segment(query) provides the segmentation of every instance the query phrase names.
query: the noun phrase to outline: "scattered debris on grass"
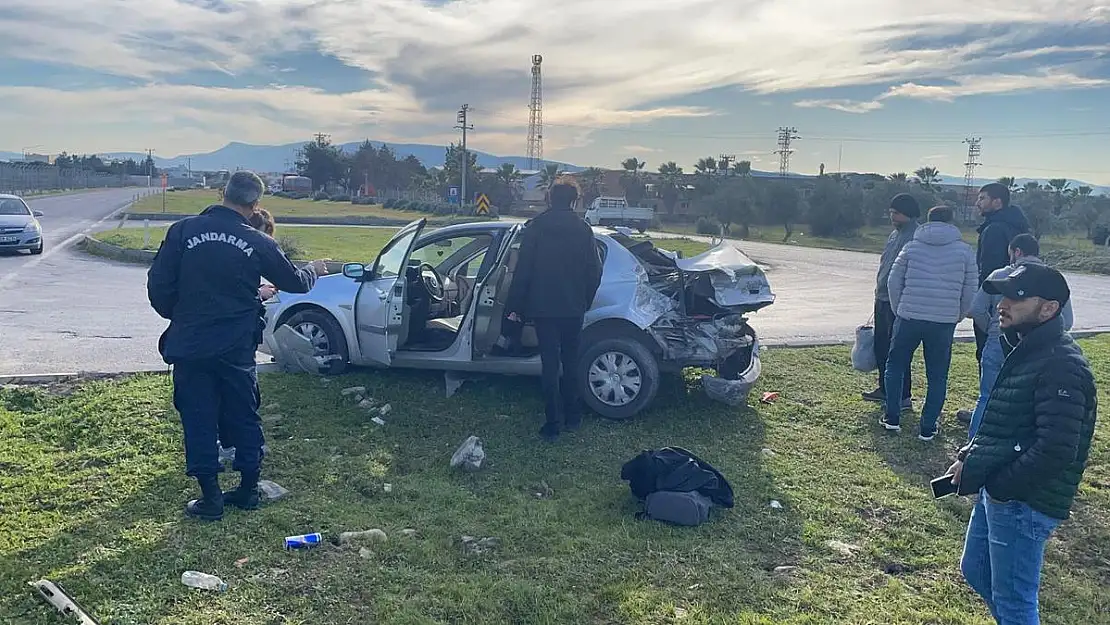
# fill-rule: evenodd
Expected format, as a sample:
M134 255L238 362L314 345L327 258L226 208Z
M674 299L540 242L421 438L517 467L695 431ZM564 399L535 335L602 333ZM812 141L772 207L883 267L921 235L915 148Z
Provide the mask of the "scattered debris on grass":
M237 568L241 568L246 564L249 562L249 557L245 557L235 561L235 563L234 563Z
M382 529L374 529L363 531L353 531L340 533L338 540L340 545L347 545L356 542L367 542L372 543L383 542L387 542L388 538L386 534Z
M388 403L381 407L379 412L380 416L384 417L388 415L392 412L392 405Z
M837 540L830 540L825 543L826 547L843 556L850 557L854 555L860 548L859 546L847 543Z
M461 539L465 553L469 555L481 555L497 548L501 546L501 539L496 537L489 537L479 538L471 536L462 536Z
M783 505L777 500L772 500L769 504L771 508L776 509L782 509Z
M763 448L760 453L766 458L772 458L776 456L775 452L769 448Z
M410 538L416 537L418 535L418 531L414 529L410 528L405 529L401 530L400 534L405 537Z
M264 499L268 501L276 501L283 498L288 495L290 491L270 480L261 480L258 485L261 494Z
M383 426L387 423L380 417L375 416L370 420L379 426Z
M345 397L358 394L359 395L364 395L367 391L366 387L362 386L352 387L346 388L341 391L341 395Z
M553 489L548 485L546 481L543 481L538 484L532 486L530 490L536 498L545 500L553 497L554 493Z
M53 582L45 579L29 583L45 601L55 608L59 613L68 618L76 618L76 622L82 625L99 625L99 622L90 615L71 597L61 588Z
M451 461L451 467L456 468L460 468L466 471L476 471L480 469L482 464L486 457L481 440L476 436L470 436L464 442L456 451L453 455Z
M764 392L761 397L760 402L764 404L769 404L773 403L779 399L780 393L778 392Z
M773 573L777 575L788 575L793 573L797 570L798 566L791 566L788 565L784 566L778 566L773 569Z

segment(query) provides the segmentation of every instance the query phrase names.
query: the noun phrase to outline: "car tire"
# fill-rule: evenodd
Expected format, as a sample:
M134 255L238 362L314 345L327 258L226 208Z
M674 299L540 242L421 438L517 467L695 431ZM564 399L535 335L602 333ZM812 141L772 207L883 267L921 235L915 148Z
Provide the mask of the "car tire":
M41 241L37 248L33 248L29 251L33 255L41 255L44 250L44 245Z
M297 312L284 323L298 333L316 342L321 335L327 342L326 352L318 355L339 355L339 359L329 361L321 371L326 375L339 375L345 372L349 363L349 350L343 330L331 315L319 310L310 309Z
M654 354L638 339L626 335L582 343L588 346L580 356L577 379L581 396L589 408L604 418L614 420L629 420L652 404L659 387L660 377L659 364ZM600 379L607 372L622 376L622 382L616 388Z

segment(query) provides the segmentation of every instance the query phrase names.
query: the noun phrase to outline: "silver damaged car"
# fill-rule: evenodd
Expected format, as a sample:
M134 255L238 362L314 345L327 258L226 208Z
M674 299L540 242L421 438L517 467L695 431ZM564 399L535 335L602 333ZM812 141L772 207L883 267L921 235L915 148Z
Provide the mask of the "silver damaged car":
M340 274L321 277L309 294L281 293L267 303L263 350L281 364L299 363L300 368L333 375L355 366L410 368L460 372L539 376L542 370L534 328L525 325L518 341L508 342L505 302L514 273L523 225L495 221L454 225L425 232L426 220L420 219L399 230L371 264L347 263ZM585 316L580 361L574 375L586 405L606 419L627 419L648 408L655 397L663 373L678 373L685 367L716 368L718 378L748 391L760 374L759 342L745 316L775 302L764 270L727 242L689 260L618 231L595 229L597 252L603 260L603 279L592 306Z
M33 254L41 254L44 248L41 223L37 220L44 215L38 211L32 211L19 196L0 194L0 251L16 251L25 250Z

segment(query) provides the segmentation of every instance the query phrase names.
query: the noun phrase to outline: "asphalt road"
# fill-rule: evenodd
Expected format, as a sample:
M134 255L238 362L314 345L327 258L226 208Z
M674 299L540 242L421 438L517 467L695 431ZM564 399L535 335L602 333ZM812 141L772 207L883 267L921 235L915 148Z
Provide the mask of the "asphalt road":
M145 302L145 268L118 264L89 256L72 248L81 233L103 226L104 219L145 190L132 188L99 191L29 200L32 209L45 213L41 220L47 247L41 256L31 256L23 253L0 255L0 375L35 373L153 369L163 366L154 347L164 324Z
M145 291L145 267L121 264L91 257L71 248L63 248L57 243L86 229L114 225L96 222L128 200L135 191L119 191L35 200L32 206L48 215L42 219L47 232L48 250L40 257L0 257L0 375L53 372L154 370L166 368L156 351L157 339L166 324L148 307ZM877 255L740 241L739 248L767 268L777 303L752 315L751 322L765 344L802 344L853 339L855 327L867 321L871 314ZM1081 274L1066 274L1073 289L1076 331L1110 331L1110 277ZM970 321L959 326L958 335L971 335Z

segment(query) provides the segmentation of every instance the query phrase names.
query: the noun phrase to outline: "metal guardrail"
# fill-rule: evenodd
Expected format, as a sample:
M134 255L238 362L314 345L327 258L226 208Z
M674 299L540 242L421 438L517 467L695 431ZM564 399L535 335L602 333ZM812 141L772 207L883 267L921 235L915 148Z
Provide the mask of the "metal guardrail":
M96 188L107 188L131 186L135 183L131 176L125 175L99 173L91 170L57 166L34 162L0 162L0 193L8 193L18 195L29 195L40 192Z

